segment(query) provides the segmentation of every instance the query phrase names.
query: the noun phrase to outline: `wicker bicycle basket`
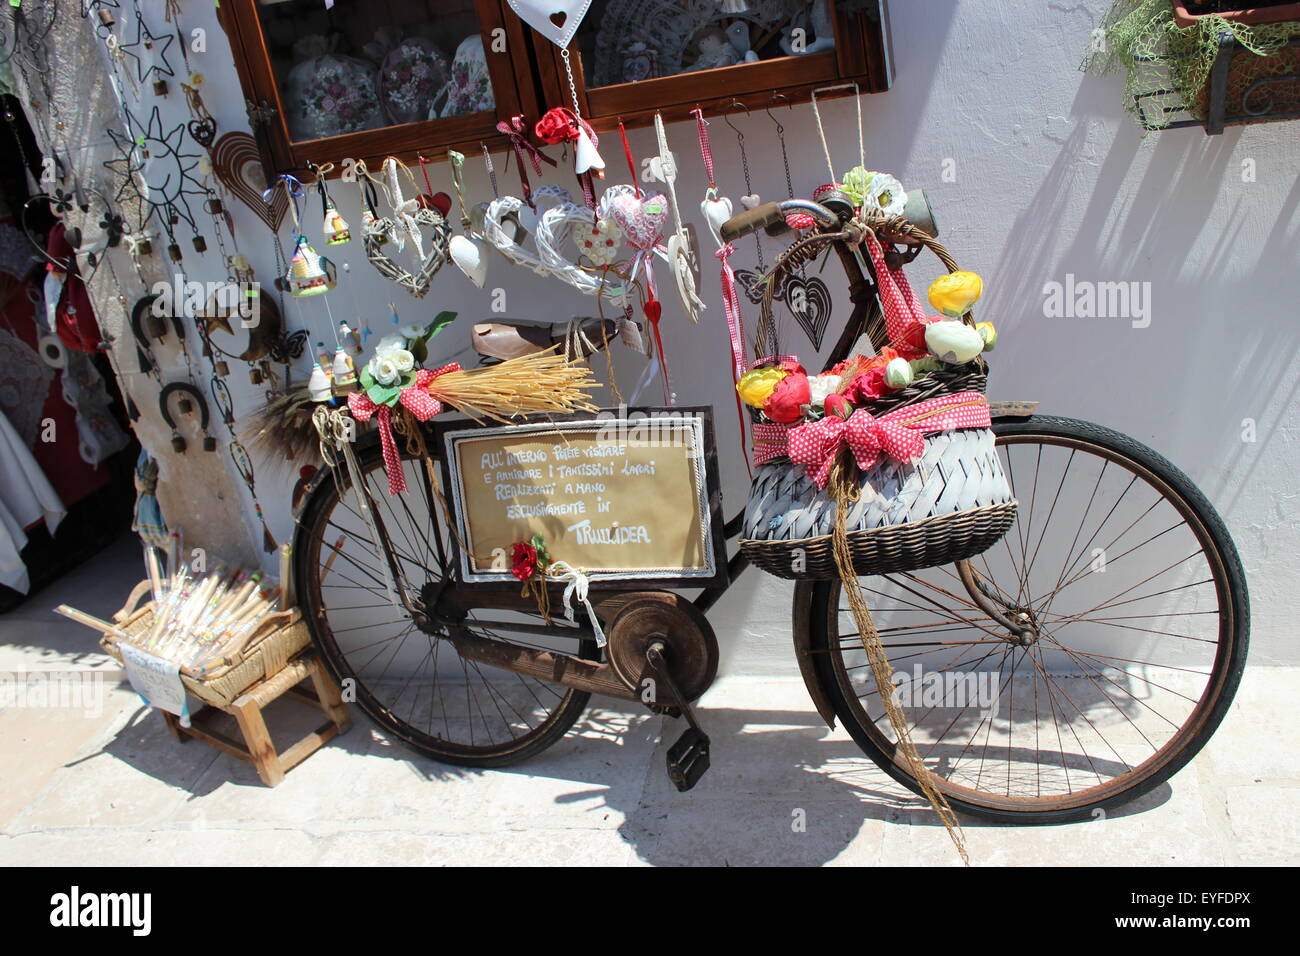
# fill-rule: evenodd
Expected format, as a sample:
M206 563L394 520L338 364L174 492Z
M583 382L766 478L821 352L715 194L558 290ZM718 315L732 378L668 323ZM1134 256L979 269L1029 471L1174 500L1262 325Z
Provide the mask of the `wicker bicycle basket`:
M848 547L857 575L896 573L947 564L979 554L998 542L1015 520L1016 506L989 427L960 427L926 434L923 454L908 462L882 456L870 469L859 469L845 449L840 451L840 466L847 469L857 487L844 516ZM741 550L752 563L775 576L791 579L825 579L839 577L832 540L839 504L831 487L819 488L803 467L782 456L756 467L741 531ZM842 238L860 240L871 253L887 329L895 327L919 309L899 265L889 266L874 235L906 235L936 253L950 272L958 270L947 250L929 235L900 220L867 224L871 229L866 236L843 232ZM910 386L890 393L865 408L872 417L892 414L943 396L984 394L988 369L981 357L962 365L948 365L917 378ZM760 354L772 345L771 290L777 283L769 282L756 342ZM775 268L795 268L816 243L791 245ZM975 324L969 312L962 320Z
M226 708L253 685L276 674L295 656L310 644L310 634L298 610L294 609L272 613L266 617L241 651L206 668L181 667L180 678L188 692L205 703L220 708ZM118 628L129 636L147 633L154 620L153 601L143 601L151 588L147 580L135 588L123 609L115 614L113 619ZM106 653L121 662L120 637L110 632L101 636L100 645Z

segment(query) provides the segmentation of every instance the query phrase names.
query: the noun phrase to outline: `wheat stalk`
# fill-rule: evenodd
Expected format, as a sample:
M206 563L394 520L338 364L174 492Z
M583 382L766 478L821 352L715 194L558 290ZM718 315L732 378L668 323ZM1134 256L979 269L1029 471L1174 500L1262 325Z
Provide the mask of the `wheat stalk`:
M493 366L443 373L427 389L433 397L476 419L481 415L502 422L513 416L551 412L597 411L597 407L590 400L590 393L598 385L588 365L570 362L556 347L547 351L507 360Z

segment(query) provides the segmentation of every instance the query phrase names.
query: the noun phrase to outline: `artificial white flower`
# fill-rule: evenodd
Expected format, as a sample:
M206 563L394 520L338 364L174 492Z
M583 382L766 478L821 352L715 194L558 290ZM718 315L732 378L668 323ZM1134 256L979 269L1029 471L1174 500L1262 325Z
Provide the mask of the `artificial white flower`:
M400 373L405 373L410 371L414 368L415 362L413 354L406 348L406 337L399 335L385 337L378 345L375 351L375 359L381 361L388 361Z
M810 399L808 405L815 407L822 407L827 396L837 391L841 380L841 375L827 373L809 377Z
M888 217L902 215L906 207L907 195L903 186L896 178L888 174L871 171L863 199L863 212Z
M374 381L380 385L389 386L396 384L400 377L400 373L393 361L382 359L377 356L369 362L369 372Z
M408 342L415 339L422 338L425 333L425 327L412 324L403 327L399 330Z

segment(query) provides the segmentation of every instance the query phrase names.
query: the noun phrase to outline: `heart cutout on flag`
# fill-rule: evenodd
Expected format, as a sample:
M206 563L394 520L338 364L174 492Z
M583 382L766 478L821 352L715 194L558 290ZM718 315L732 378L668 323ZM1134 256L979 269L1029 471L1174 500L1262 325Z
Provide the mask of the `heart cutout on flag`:
M241 131L231 131L219 138L212 147L212 161L214 173L228 190L261 217L272 230L277 232L288 211L289 199L285 189L276 189L269 203L262 198L267 185L265 173L255 139L251 134Z
M592 0L508 0L509 6L519 17L536 31L561 48L567 48L591 5Z

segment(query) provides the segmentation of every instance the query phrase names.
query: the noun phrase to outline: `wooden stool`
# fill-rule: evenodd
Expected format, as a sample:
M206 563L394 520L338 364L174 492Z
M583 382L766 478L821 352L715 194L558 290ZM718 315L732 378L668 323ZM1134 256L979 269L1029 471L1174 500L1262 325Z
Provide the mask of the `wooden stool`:
M288 662L278 673L253 685L227 707L210 706L235 718L243 738L242 745L216 728L216 713L205 708L192 716L190 727L181 726L178 716L162 711L169 730L178 741L185 742L191 737L202 740L225 753L253 764L264 784L275 788L284 778L284 774L333 738L349 729L351 722L337 686L313 652L309 651ZM262 709L286 693L320 708L329 720L278 755L275 749L262 714ZM307 679L311 679L313 691L297 686Z

